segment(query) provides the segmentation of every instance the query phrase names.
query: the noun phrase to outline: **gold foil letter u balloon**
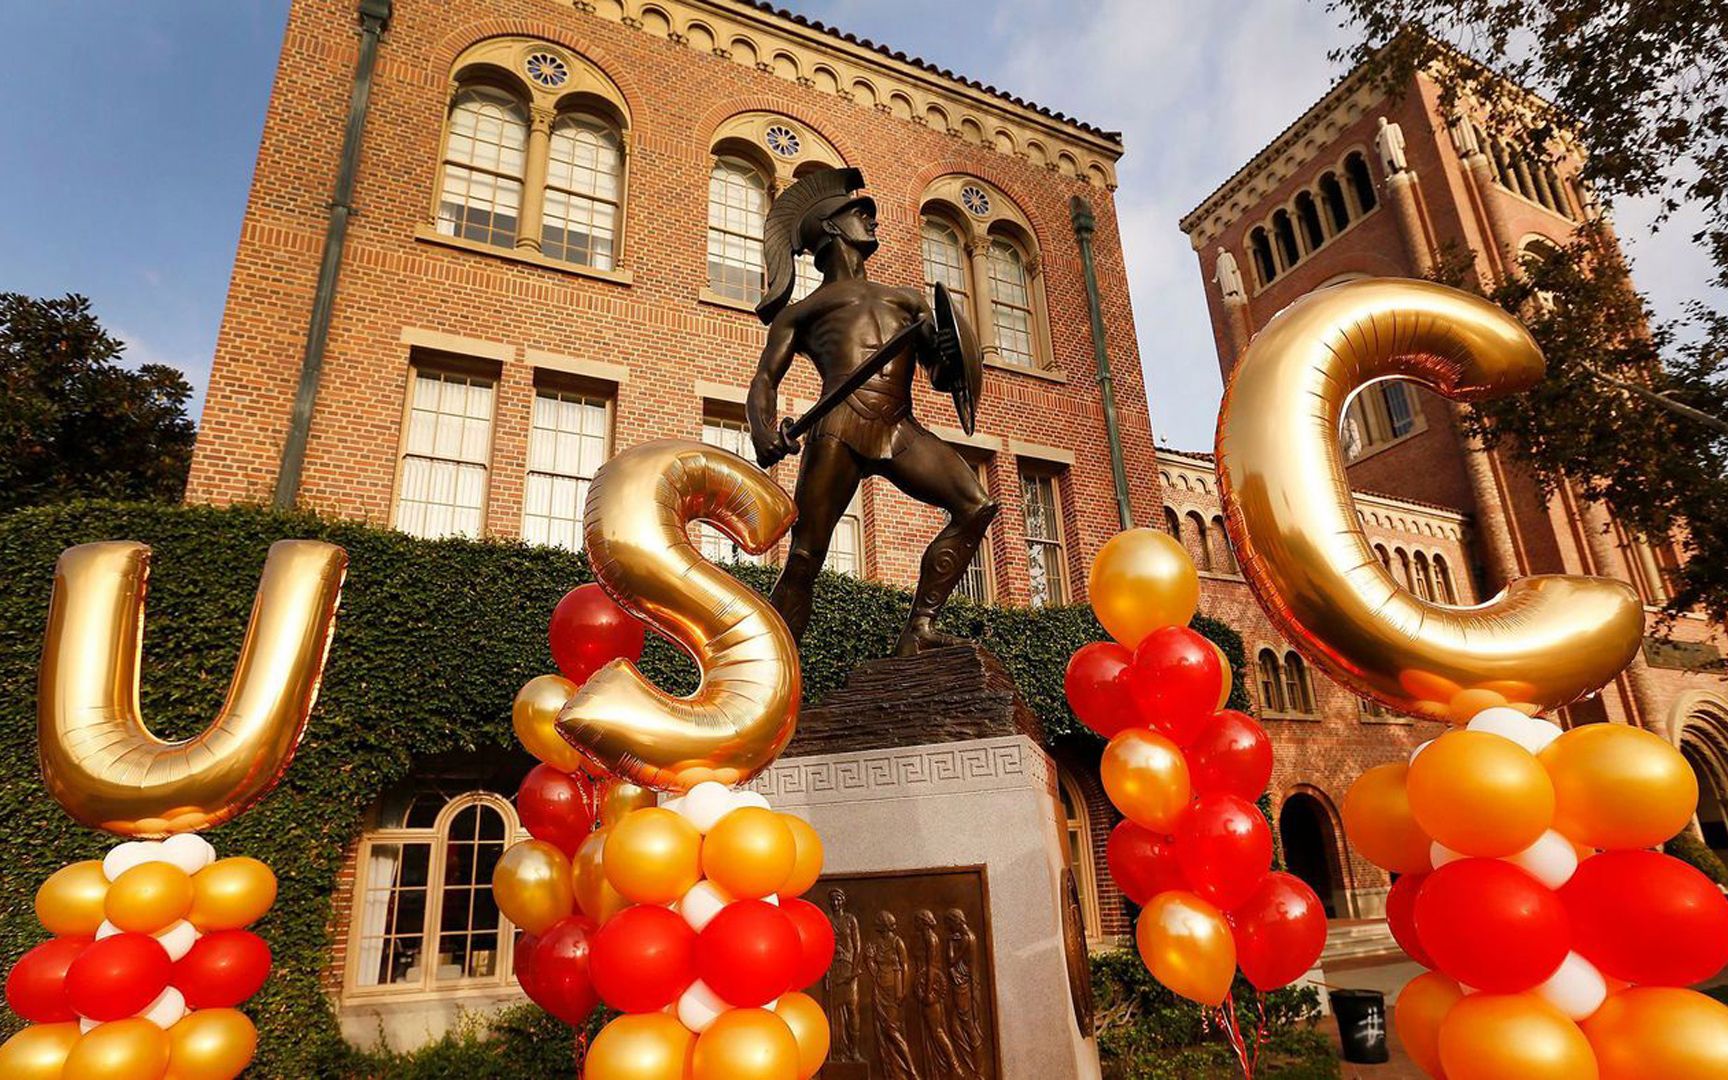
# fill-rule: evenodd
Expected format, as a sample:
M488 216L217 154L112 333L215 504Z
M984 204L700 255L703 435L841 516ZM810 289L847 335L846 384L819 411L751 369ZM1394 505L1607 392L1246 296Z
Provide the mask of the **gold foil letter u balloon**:
M610 460L593 479L586 501L584 536L597 580L618 604L685 648L698 663L702 682L690 698L677 698L650 684L630 662L617 659L591 677L563 708L557 726L566 739L603 767L637 784L665 790L684 790L704 780L740 784L767 766L792 737L800 693L797 647L781 617L760 596L706 560L688 539L687 526L699 518L720 528L751 553L767 551L791 525L797 513L789 496L762 470L733 453L689 440L656 440L631 448Z
M212 724L201 734L175 743L156 738L145 725L139 706L139 671L150 548L134 541L94 543L69 548L58 559L39 677L38 730L41 769L49 790L70 814L85 825L123 835L158 836L199 830L227 821L268 792L288 766L315 701L334 626L347 557L342 548L315 541L285 539L270 548L226 701Z
M1218 467L1227 525L1245 575L1280 630L1338 682L1404 712L1463 721L1474 690L1488 690L1529 711L1547 711L1601 687L1628 663L1640 645L1644 621L1640 601L1629 585L1604 578L1552 575L1519 578L1488 602L1467 608L1428 602L1403 589L1375 557L1360 528L1339 447L1340 418L1352 393L1373 381L1402 376L1455 401L1486 400L1524 391L1541 380L1544 364L1535 342L1514 318L1484 300L1433 283L1391 279L1352 282L1312 293L1280 313L1256 337L1231 380L1217 434Z

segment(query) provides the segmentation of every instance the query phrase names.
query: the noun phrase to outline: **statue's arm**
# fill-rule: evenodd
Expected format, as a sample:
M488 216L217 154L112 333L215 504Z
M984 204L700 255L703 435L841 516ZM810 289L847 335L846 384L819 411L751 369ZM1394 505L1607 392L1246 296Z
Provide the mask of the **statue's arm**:
M750 386L746 402L746 417L759 464L766 468L788 455L798 451L798 443L784 434L778 424L777 391L795 356L796 328L788 309L779 313L769 326L767 339Z

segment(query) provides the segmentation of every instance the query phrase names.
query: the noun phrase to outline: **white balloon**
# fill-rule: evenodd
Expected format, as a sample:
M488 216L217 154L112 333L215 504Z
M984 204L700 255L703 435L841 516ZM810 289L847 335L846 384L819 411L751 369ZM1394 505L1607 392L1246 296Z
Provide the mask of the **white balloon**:
M1608 990L1604 977L1590 962L1575 952L1569 952L1555 973L1534 989L1535 994L1575 1021L1583 1021L1596 1012L1607 998Z
M761 1007L770 1012L777 1012L778 1005L781 999L777 998Z
M189 921L182 919L153 935L163 947L171 960L176 962L183 958L202 935Z
M717 914L728 904L732 902L732 898L711 881L702 880L688 890L676 905L676 910L693 930L700 933Z
M1550 829L1524 850L1503 860L1527 871L1549 889L1557 890L1573 876L1578 866L1577 853L1570 841L1557 831Z
M659 804L663 808L683 816L686 801L684 796L680 795L675 797L667 798Z
M733 808L755 807L763 809L771 809L768 799L758 792L747 790L742 790L736 793L733 804Z
M164 861L171 863L190 875L195 874L215 860L215 850L209 842L195 834L185 833L172 836L161 842L160 853Z
M158 861L166 861L161 854L162 843L158 841L129 841L119 845L107 853L103 860L103 872L108 881L113 881L126 871L145 862Z
M734 807L731 791L725 786L713 780L696 784L683 798L683 806L678 812L697 829L699 833L706 834Z
M1432 866L1436 870L1450 863L1462 860L1469 856L1446 847L1438 842L1431 842L1430 856Z
M1411 751L1408 762L1413 764L1421 753L1431 746L1434 740L1427 740L1418 745Z
M1551 721L1531 716L1527 721L1528 740L1526 744L1532 753L1539 753L1563 734L1561 728Z
M1539 751L1551 738L1544 740L1542 729L1554 727L1544 721L1538 721L1523 713L1508 707L1501 706L1487 709L1477 714L1466 726L1466 730L1484 732L1501 736L1521 746L1533 754Z
M93 938L99 941L122 933L121 929L105 919L100 924Z
M96 1027L100 1026L103 1022L84 1017L80 1017L79 1021L80 1033L87 1033Z
M677 1004L677 1018L686 1028L699 1034L707 1030L723 1012L727 1011L732 1007L702 981L697 979L680 997Z
M155 1024L166 1031L186 1015L188 1010L182 992L170 985L144 1010L137 1015Z

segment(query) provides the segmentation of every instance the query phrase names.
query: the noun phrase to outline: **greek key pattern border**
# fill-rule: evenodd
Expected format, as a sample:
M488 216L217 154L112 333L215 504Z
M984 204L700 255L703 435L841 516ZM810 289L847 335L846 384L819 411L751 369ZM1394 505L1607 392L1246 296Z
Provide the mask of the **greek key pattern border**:
M904 747L780 760L748 786L771 800L783 800L795 805L917 797L1033 787L1055 794L1054 767L1045 752L1025 736L1007 736L983 740Z

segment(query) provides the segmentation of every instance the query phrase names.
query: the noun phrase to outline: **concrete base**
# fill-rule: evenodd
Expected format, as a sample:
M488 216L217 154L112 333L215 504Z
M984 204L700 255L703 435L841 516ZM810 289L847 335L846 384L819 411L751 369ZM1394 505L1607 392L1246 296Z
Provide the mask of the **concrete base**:
M382 1000L374 1002L348 1002L338 1007L338 1019L344 1039L350 1044L364 1050L384 1048L399 1052L414 1050L470 1025L483 1031L490 1016L505 1008L528 1001L520 989L513 987L460 995L429 995L409 1000Z

